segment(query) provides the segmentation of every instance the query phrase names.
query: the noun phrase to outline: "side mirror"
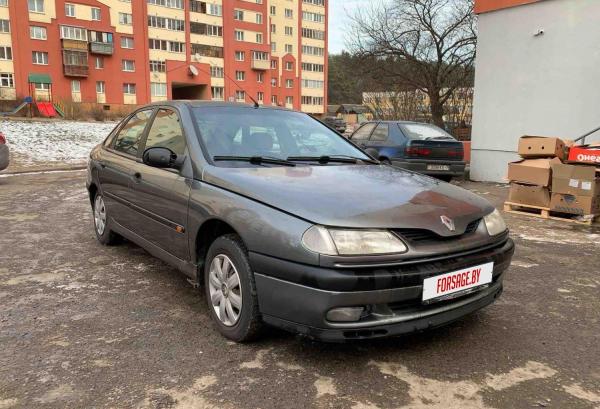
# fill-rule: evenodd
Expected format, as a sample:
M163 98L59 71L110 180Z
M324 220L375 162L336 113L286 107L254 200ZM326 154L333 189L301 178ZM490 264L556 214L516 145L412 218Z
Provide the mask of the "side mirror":
M377 160L379 160L379 153L377 149L373 148L368 148L364 149L365 154L366 153L374 159Z
M183 164L184 159L183 155L181 158L169 149L162 147L153 147L145 150L142 158L144 164L154 167L159 168L169 168L180 169Z

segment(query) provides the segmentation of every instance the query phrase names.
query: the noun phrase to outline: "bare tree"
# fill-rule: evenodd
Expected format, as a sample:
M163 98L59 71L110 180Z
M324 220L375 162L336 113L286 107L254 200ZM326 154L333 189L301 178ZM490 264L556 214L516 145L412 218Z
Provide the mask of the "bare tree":
M379 74L407 87L412 87L428 94L432 119L436 125L443 126L444 105L458 87L469 86L472 81L476 39L475 17L473 13L473 0L392 0L379 5L374 5L358 11L351 18L353 22L351 33L347 41L349 47L356 55L379 60L382 64L375 64L368 69L381 71Z
M363 104L369 107L372 111L375 119L386 120L408 120L413 121L419 119L420 95L414 90L400 90L402 91L363 92Z

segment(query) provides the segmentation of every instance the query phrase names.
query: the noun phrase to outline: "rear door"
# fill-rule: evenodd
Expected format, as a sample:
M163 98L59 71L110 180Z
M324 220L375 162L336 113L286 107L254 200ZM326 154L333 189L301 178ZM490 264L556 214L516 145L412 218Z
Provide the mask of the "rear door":
M376 127L372 133L367 144L368 147L376 149L381 152L381 149L387 147L389 144L389 124L384 122L380 122Z
M182 260L189 260L188 237L187 226L188 204L191 183L191 179L184 176L186 170L162 169L149 166L140 161L135 163L135 175L131 182L132 200L136 213L136 232L150 242ZM188 153L184 132L178 112L174 107L160 107L155 114L147 133L144 144L144 150L153 147L161 147L168 148L179 157L187 157ZM183 168L190 166L188 158Z
M136 227L134 222L136 215L130 205L131 199L131 193L129 186L134 174L134 168L137 163L141 140L152 113L152 108L138 111L126 119L106 149L99 164L100 168L98 175L101 191L105 199L105 204L110 218L131 231Z
M358 130L354 132L350 139L356 144L362 148L367 148L367 143L371 134L376 127L377 123L366 123L361 126Z

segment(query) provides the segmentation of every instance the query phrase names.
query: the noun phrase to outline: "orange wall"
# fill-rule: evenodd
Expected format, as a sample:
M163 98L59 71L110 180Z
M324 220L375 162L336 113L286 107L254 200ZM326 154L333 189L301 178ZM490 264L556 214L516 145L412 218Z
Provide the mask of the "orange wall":
M487 12L521 5L537 2L542 0L475 0L475 12L479 14Z

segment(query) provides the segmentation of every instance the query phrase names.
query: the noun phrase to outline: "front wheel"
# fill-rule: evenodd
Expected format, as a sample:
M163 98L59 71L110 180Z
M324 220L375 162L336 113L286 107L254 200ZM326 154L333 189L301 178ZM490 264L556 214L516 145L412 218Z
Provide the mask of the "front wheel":
M98 192L95 197L93 206L94 228L97 240L104 245L112 245L117 243L118 239L118 235L109 229L108 222L108 214L102 194Z
M247 251L241 239L236 234L228 234L218 238L213 242L208 251L204 268L204 277L205 291L210 314L220 333L227 338L237 342L249 341L257 337L262 327L262 322L259 311L254 278L247 256Z

